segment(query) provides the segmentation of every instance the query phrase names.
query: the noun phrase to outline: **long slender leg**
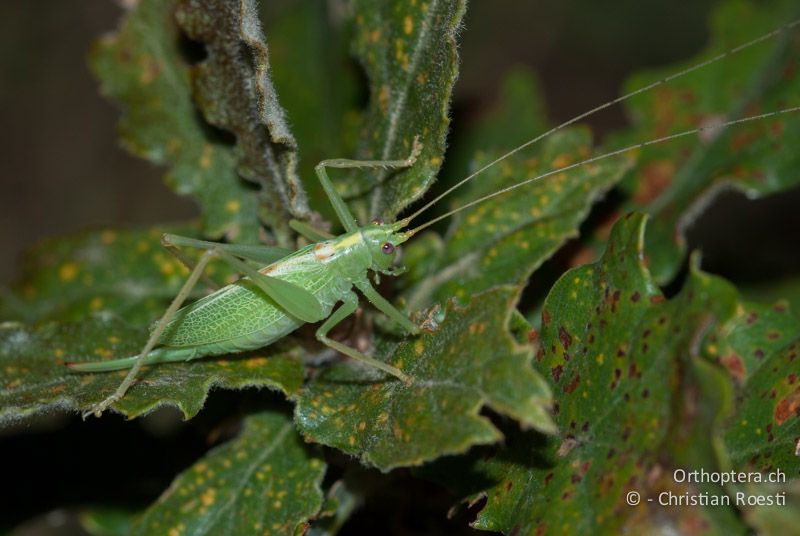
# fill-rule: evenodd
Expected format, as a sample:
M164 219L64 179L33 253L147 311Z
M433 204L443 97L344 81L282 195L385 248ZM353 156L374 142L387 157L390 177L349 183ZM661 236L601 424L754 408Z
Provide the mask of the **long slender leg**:
M341 306L329 316L327 320L320 326L316 332L316 336L319 341L335 350L352 358L384 371L408 384L412 383L412 378L395 367L368 356L337 341L332 340L327 337L328 332L332 329L344 319L355 311L358 305L358 298L353 292L349 292L344 298Z
M215 250L208 250L202 255L181 289L157 324L136 361L122 382L114 393L96 405L90 411L83 413L83 419L92 414L98 417L112 404L122 398L133 383L144 362L144 358L150 353L157 343L167 325L181 306L196 284L206 266L215 254Z
M313 242L321 242L333 238L334 235L318 229L304 222L293 219L288 222L290 227L301 235Z
M162 237L162 246L180 262L185 267L191 272L195 269L195 263L190 259L176 246L166 242L164 238L167 234ZM214 281L204 273L200 277L211 290L216 290L220 287L218 283Z
M348 233L357 230L357 223L339 194L335 190L326 172L325 167L340 168L372 168L395 169L409 167L413 165L423 147L415 136L411 154L406 160L375 160L363 161L347 159L332 159L322 161L315 167L315 171L321 184L339 219Z
M265 265L270 264L292 253L292 251L284 248L260 245L224 244L185 237L167 233L162 236L161 242L166 248L182 247L186 247L205 250L217 249L238 257L261 263Z
M419 334L420 328L413 323L409 318L395 307L374 289L367 280L355 284L370 302L379 310L388 316L392 320L412 334Z

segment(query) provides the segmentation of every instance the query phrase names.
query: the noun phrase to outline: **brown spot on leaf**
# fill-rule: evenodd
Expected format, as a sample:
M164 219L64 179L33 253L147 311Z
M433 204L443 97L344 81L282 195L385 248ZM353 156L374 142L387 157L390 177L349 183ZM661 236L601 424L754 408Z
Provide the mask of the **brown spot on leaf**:
M551 372L555 381L558 382L563 371L563 366L561 365L557 365L551 369Z
M800 389L796 389L796 390L780 400L775 409L774 415L777 423L781 425L793 415L797 415L800 416Z
M575 374L569 383L565 385L563 389L565 393L570 394L576 389L580 381L580 376L577 374Z
M560 326L558 332L558 336L564 349L568 350L572 343L572 338L570 334L569 334L564 326Z
M528 332L527 337L527 339L529 343L533 344L537 342L539 338L539 334L536 329L532 329Z
M740 356L734 353L721 359L721 363L726 367L731 376L738 380L743 380L746 375L744 364Z

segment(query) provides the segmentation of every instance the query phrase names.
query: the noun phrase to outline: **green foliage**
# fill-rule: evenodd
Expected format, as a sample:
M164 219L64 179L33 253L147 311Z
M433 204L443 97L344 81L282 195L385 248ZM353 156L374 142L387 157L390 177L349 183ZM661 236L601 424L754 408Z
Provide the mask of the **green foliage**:
M255 0L202 2L187 0L180 2L176 15L178 23L190 38L205 45L207 58L194 68L193 76L195 99L209 123L235 135L236 143L233 149L239 176L261 185L259 196L264 221L269 224L281 244L289 244L287 217L305 218L309 216L305 193L297 175L297 147L269 75L268 50L262 34Z
M620 530L622 524L636 533L661 525L656 511L642 518L617 515L626 508L626 492L635 491L652 498L677 483L651 477L665 455L676 456L677 468L693 459L705 470L747 470L748 465L764 457L768 464L753 466L751 470L781 469L794 475L800 466L789 437L797 437L797 418L779 430L779 417L789 420L779 409L791 401L796 367L788 359L795 347L775 331L770 337L787 350L767 365L770 380L756 392L761 395L776 385L787 398L765 405L758 395L742 398L736 415L724 419L732 391L731 378L700 360L700 347L716 352L717 340L739 339L742 319L753 318L738 301L737 293L729 283L694 270L681 292L667 301L642 263L644 217L633 214L615 224L605 255L596 263L570 270L555 284L545 303L537 370L550 373L554 388L554 414L560 434L551 438L513 430L502 449L439 462L424 473L471 497L485 495L488 501L475 522L477 528L502 531L583 533L601 525L608 532ZM728 512L710 508L689 514L709 525L712 533L744 533L747 529ZM734 490L710 486L699 489L690 486L673 492L733 494ZM682 384L696 397L699 382L705 397L689 401L674 398ZM749 423L742 435L749 451L737 452L736 434L742 422ZM714 456L707 456L711 446L722 438L724 447ZM722 397L710 410L711 418L702 412L707 398L711 402ZM747 342L763 344L769 336L746 337ZM686 366L697 370L691 380L681 375ZM780 435L768 438L767 426ZM494 484L476 488L477 481ZM713 428L726 421L723 431ZM679 407L690 403L694 411Z
M398 345L387 340L378 346L377 355L385 352L391 358L386 360L416 378L414 385L406 386L397 381L364 383L370 372L344 365L331 368L310 383L297 397L296 418L300 430L310 440L335 447L385 471L398 466L417 465L445 454L465 452L472 445L496 442L503 437L488 419L477 414L484 405L518 420L522 426L553 433L554 428L547 411L550 395L547 385L529 366L531 352L529 347L520 347L509 334L506 324L517 293L514 289L506 288L480 295L465 309L449 308L444 321L415 340Z
M754 197L783 192L797 183L799 121L789 115L727 130L712 138L689 138L563 172L558 169L599 154L586 127L570 127L493 166L423 217L457 207L534 176L554 174L465 210L407 243L402 260L410 270L379 287L423 328L419 337L392 332L369 308L331 335L413 375L409 385L323 350L304 329L259 351L145 367L128 393L111 408L131 419L172 404L189 420L203 410L210 390L255 389L221 415L210 407L200 418L213 421L210 444L232 423L242 422L238 435L193 462L153 504L140 510L90 509L81 517L85 529L97 534L335 534L375 487L353 483L365 475L386 486L386 471L414 466L414 476L434 480L473 503L485 498L472 526L512 534L685 532L687 526L702 534L786 533L796 528L798 509L734 505L675 509L626 505L628 491L653 499L664 491L731 496L736 493L798 493L800 418L800 326L787 304L765 305L764 297L796 298L794 273L767 289L744 289L700 270L696 254L685 277L675 278L686 257L683 232L725 184ZM125 14L118 31L100 40L90 58L103 92L121 106L120 139L135 154L166 167L168 185L199 203L203 223L138 230L108 229L46 240L26 254L20 279L0 300L0 424L27 423L44 414L86 411L114 390L126 373L72 373L64 363L135 356L147 338L147 328L180 289L188 270L159 246L162 231L234 242L297 244L287 220L293 216L326 228L331 211L312 172L319 158L404 159L416 136L424 147L415 166L398 171L334 173L334 183L362 223L373 216L395 219L430 190L443 162L451 96L458 69L456 38L466 6L463 0L352 2L343 13L323 1L257 6L254 1L141 0ZM634 127L613 136L610 146L619 146L703 125L718 117L736 117L798 105L797 32L629 101ZM517 69L503 81L498 103L455 138L440 190L546 128L541 92L532 74ZM714 16L714 41L702 58L720 53L792 18L790 1L773 8L732 0ZM676 482L670 477L677 468L766 472L781 468L791 479L777 486ZM545 262L570 264L544 298L522 292ZM205 273L212 282L228 285L237 275L213 263ZM345 53L348 44L367 79L363 89ZM614 190L599 215L592 207ZM664 72L636 77L638 87ZM358 108L359 91L370 96L365 108ZM657 286L669 282L674 296Z
M410 152L414 138L424 145L416 166L391 175L384 171L377 177L355 174L349 178L349 186L343 189L346 197L360 197L356 212L364 221L378 216L390 221L406 206L423 195L432 183L441 165L449 121L448 112L451 90L457 74L457 56L455 35L465 10L465 0L438 0L430 2L374 2L370 0L358 0L353 3L355 18L354 50L365 70L370 83L371 97L363 123L357 155L358 159L405 159Z
M539 266L569 239L575 237L592 204L621 178L626 166L617 162L602 162L596 165L585 166L572 172L557 173L509 193L499 196L455 216L444 239L448 247L435 235L426 242L421 242L416 246L427 253L417 253L410 247L410 255L426 256L424 273L414 275L421 280L409 293L409 303L415 307L432 298L443 302L451 296L463 300L469 296L497 285L522 283ZM456 207L500 189L588 157L591 153L591 137L585 129L571 129L556 134L545 141L534 155L516 156L492 168L452 203ZM494 159L478 158L478 167L487 164Z
M136 520L130 534L139 535L166 533L174 529L177 533L198 535L213 534L292 534L320 509L323 499L320 485L325 472L325 464L317 450L304 444L295 432L291 417L280 411L265 411L244 418L242 431L236 439L213 450L177 477L168 490Z
M177 294L188 272L177 260L160 246L161 231L156 229L138 230L119 230L107 229L97 232L86 232L78 235L44 240L26 253L20 268L25 277L18 281L15 299L2 302L3 316L33 322L52 320L80 321L90 314L105 310L113 311L115 315L133 323L146 322L163 310L163 301ZM167 230L189 235L198 232L190 227L171 228Z

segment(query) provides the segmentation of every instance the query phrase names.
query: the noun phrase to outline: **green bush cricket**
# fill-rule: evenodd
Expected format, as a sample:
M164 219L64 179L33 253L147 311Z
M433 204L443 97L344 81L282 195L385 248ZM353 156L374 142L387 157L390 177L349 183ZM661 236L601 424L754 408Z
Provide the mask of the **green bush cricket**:
M143 365L179 361L238 352L267 346L289 334L305 323L323 322L316 331L317 339L330 348L377 368L406 383L414 382L414 378L402 371L328 337L329 331L357 310L358 300L353 288L357 288L374 306L411 335L419 334L420 328L377 292L370 281L369 272L396 275L399 271L393 268L398 247L419 231L460 211L535 181L593 162L612 157L650 145L732 125L799 111L798 107L760 114L664 136L586 159L520 182L469 202L410 230L405 230L413 219L445 197L497 163L585 117L770 38L800 23L796 21L720 55L597 107L557 126L510 151L458 182L408 217L389 224L379 220L360 227L328 178L326 168L380 168L396 170L412 166L421 148L417 138L407 159L385 161L325 160L316 167L317 176L345 232L335 237L319 231L302 222L293 222L291 227L314 243L294 252L274 247L221 244L173 235L164 235L163 244L175 254L178 247L201 249L203 253L181 289L152 331L141 353L137 356L98 362L72 362L67 365L75 371L94 372L131 369L116 391L84 415L99 415L127 393ZM224 261L245 277L210 294L189 305L182 307L209 262L215 258ZM256 262L265 267L258 270L246 261Z

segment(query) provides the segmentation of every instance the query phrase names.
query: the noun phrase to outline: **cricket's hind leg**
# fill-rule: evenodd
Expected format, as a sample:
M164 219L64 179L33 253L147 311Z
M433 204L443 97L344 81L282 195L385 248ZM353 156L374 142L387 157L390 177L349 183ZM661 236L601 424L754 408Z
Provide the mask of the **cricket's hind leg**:
M216 250L208 250L203 253L181 289L172 302L163 316L157 323L143 349L133 363L128 373L115 392L93 407L82 415L84 419L93 414L98 417L114 403L122 398L133 383L139 371L158 342L166 327L194 288L208 263L216 254Z

